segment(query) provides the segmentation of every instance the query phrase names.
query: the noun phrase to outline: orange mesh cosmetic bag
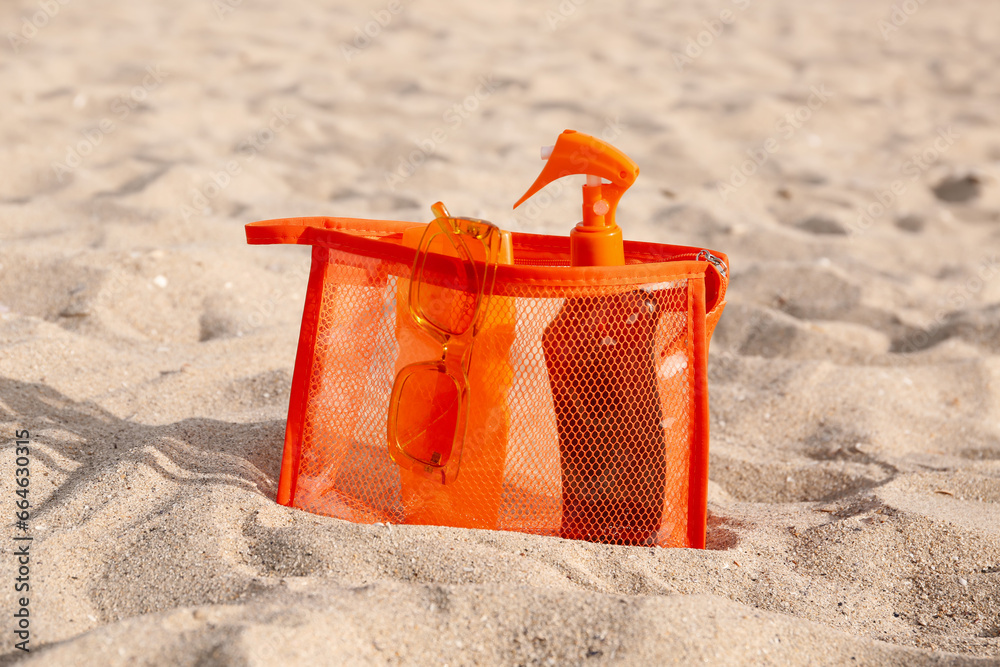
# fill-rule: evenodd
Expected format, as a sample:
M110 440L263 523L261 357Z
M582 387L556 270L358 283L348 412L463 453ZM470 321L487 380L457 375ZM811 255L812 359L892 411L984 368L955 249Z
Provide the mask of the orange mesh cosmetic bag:
M725 305L728 261L724 254L700 248L619 241L621 260L588 267L577 261L588 252L585 226L611 230L616 200L634 175L616 168L584 187L585 215L572 238L503 232L486 221L450 216L440 203L430 224L347 218L296 218L250 223L245 230L250 244L290 243L312 245L312 262L293 377L277 502L349 521L427 524L514 531L616 544L705 547L708 458L707 356L710 335ZM602 142L580 134L576 141ZM549 163L560 159L560 143Z

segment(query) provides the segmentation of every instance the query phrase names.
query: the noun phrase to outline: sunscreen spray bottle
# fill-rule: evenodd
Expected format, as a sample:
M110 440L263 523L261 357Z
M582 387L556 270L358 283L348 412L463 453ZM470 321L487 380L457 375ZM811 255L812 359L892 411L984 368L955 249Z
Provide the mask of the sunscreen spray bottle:
M568 298L543 333L542 345L551 389L558 433L562 487L561 537L624 545L654 545L662 518L665 488L665 442L654 351L655 334L663 308L656 291L632 290L603 295ZM546 166L515 208L551 181L570 174L587 174L587 183L583 187L583 220L571 231L571 262L573 266L619 266L625 264L622 234L614 219L618 201L640 172L636 164L619 150L594 137L566 129L551 149L542 149Z

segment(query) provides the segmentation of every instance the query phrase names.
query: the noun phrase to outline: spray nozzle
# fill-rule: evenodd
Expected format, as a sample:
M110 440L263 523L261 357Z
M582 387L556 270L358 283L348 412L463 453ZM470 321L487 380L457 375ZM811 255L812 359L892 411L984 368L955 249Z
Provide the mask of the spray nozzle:
M622 195L634 182L640 171L636 163L618 149L597 138L571 130L565 130L558 138L554 146L542 148L542 158L548 161L533 184L514 206L514 209L550 182L567 175L587 174L587 183L583 187L583 219L571 233L571 253L573 265L624 265L624 257L621 231L615 221L616 207Z

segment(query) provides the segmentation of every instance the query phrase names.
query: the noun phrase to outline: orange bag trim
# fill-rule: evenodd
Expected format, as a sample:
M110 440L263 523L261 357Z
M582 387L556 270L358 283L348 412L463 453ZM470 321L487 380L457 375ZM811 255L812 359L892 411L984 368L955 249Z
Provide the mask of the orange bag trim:
M326 276L328 250L314 246L310 272L291 387L285 439L276 501L282 505L291 506L294 501L295 489L300 465L302 439L309 388L315 357L314 352L320 311L322 304L323 286Z
M694 362L691 366L692 398L693 406L689 471L690 476L688 506L688 536L691 548L704 548L706 537L708 469L708 445L709 425L707 379L707 342L704 312L705 305L704 284L700 279L690 282L688 311L693 334L691 348Z

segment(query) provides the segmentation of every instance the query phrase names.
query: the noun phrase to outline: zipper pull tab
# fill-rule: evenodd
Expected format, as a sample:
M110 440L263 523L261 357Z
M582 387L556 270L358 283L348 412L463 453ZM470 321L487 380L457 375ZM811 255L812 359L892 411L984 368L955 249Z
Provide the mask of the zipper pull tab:
M706 249L702 249L696 257L696 260L703 261L707 261L713 264L724 278L727 278L727 268L724 262L719 258Z

